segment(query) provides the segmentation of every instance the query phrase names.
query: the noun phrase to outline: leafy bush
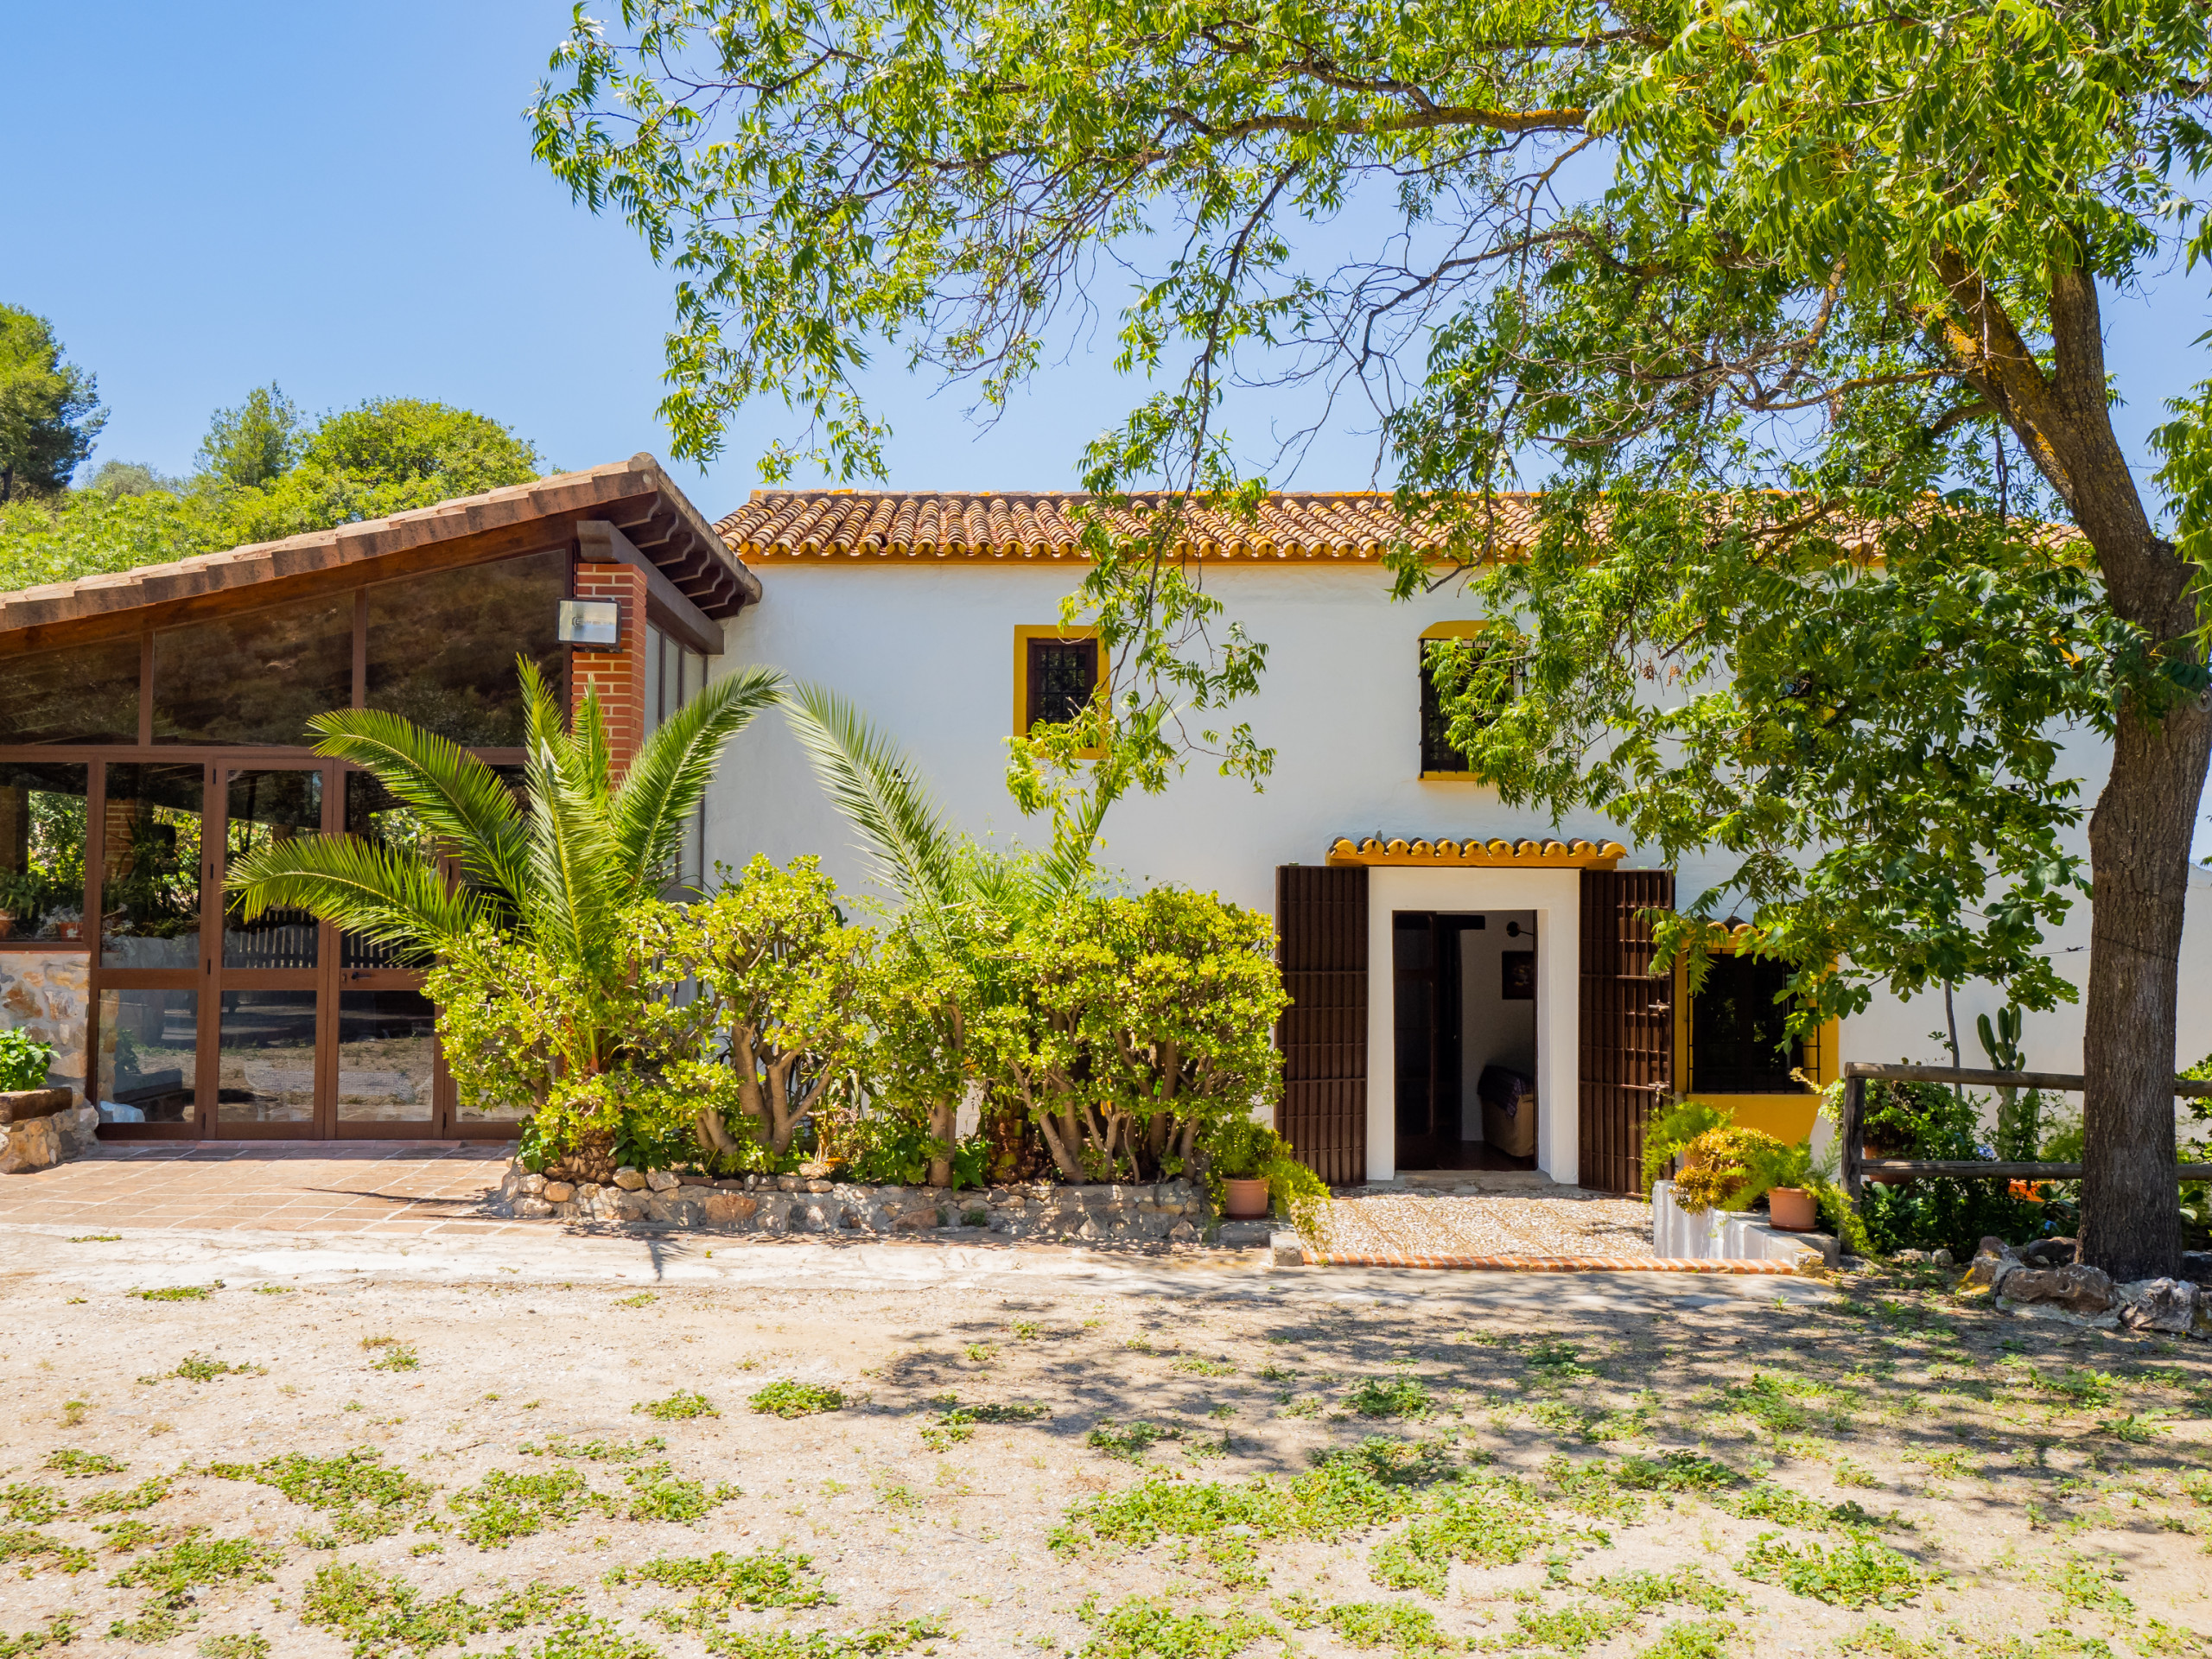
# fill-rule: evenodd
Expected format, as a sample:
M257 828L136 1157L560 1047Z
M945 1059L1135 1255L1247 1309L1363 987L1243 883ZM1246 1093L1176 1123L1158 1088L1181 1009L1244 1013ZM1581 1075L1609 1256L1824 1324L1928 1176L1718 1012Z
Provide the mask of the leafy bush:
M1269 921L1210 895L1161 886L1138 896L1072 896L1007 946L1009 977L1020 988L969 1027L969 1048L1001 1099L1027 1113L1039 1128L1064 1180L1161 1179L1188 1169L1197 1139L1274 1102L1280 1087L1280 1059L1270 1036L1285 1002Z
M1894 1185L1869 1183L1859 1208L1872 1248L1885 1254L1905 1249L1948 1249L1961 1262L1970 1256L1983 1236L1996 1236L2017 1243L2071 1228L2070 1211L2017 1196L2002 1181L1939 1179ZM1920 1160L1988 1160L1992 1150L1980 1141L1978 1097L1935 1084L1869 1082L1865 1119L1867 1142L1887 1156ZM2045 1143L2045 1156L2056 1156L2051 1143Z
M53 1054L52 1046L35 1040L20 1028L0 1029L0 1092L36 1090L45 1086Z
M1649 1199L1654 1184L1666 1174L1669 1167L1690 1143L1711 1130L1729 1127L1733 1122L1733 1112L1694 1100L1682 1099L1646 1126L1643 1145L1642 1175L1644 1198Z

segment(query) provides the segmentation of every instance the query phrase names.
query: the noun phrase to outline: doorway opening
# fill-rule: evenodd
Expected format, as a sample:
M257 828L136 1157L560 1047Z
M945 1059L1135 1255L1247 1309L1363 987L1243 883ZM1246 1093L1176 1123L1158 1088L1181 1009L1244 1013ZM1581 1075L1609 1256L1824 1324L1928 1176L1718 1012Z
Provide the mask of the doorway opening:
M1534 910L1478 912L1396 912L1393 913L1395 1165L1402 1170L1535 1169L1538 1125L1536 918Z

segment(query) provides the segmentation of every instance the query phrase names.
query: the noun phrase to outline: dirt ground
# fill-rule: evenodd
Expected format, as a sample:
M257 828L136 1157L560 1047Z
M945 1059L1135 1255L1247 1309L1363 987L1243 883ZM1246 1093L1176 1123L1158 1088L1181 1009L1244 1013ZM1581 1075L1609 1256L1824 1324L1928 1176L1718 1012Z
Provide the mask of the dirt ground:
M1727 1654L2198 1655L2212 1626L2212 1346L2088 1332L1956 1300L1948 1280L1659 1285L1533 1275L1115 1269L1062 1253L1023 1273L723 1241L678 1248L695 1272L609 1270L580 1243L567 1281L557 1244L508 1260L488 1242L377 1256L16 1234L0 1240L0 1653L337 1656L505 1652L524 1659L836 1659L868 1654L1082 1654L1091 1659L1473 1650L1699 1659Z

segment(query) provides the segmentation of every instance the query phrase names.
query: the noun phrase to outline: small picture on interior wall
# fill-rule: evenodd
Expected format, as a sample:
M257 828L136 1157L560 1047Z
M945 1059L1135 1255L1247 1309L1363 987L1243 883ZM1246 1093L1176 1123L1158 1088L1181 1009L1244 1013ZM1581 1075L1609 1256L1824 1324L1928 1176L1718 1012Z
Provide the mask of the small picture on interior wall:
M1525 951L1503 951L1500 957L1503 976L1502 1001L1534 1001L1535 996L1535 952Z

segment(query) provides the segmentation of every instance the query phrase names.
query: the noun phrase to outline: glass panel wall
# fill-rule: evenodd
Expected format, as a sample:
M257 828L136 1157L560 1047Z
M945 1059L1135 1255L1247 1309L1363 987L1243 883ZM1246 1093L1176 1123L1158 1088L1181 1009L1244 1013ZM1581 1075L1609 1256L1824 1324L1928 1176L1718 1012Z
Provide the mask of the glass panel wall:
M405 989L347 990L340 994L337 1114L341 1121L429 1122L434 1113L435 1008L418 991Z
M0 940L60 940L83 938L88 767L82 764L41 764L0 762Z
M217 1117L225 1123L310 1123L314 1121L317 995L313 990L225 990L221 995L218 1063Z
M0 745L86 743L136 743L138 740L141 639L134 633L127 637L57 649L0 657Z
M306 723L312 715L351 706L354 597L349 594L287 604L156 632L153 640L153 734L156 743L305 746L314 741Z
M557 635L559 602L569 594L569 556L563 550L374 585L368 589L365 702L370 708L391 710L467 747L517 747L524 742L524 717L516 667L518 654L531 658L558 691L566 664Z
M153 969L191 969L199 965L203 770L199 764L110 763L107 767L101 871L101 966Z
M412 857L427 858L435 855L435 840L414 810L399 801L378 780L366 773L348 772L344 779L344 830L347 834ZM348 932L340 935L340 968L350 970L428 968L430 960L426 954L410 954L398 946L371 941Z
M104 1122L190 1123L194 1118L198 994L188 989L111 988L99 994L99 1049L96 1077L100 1115Z
M252 853L293 838L318 833L321 824L323 779L320 772L273 769L228 771L226 779L226 863L232 866ZM235 898L226 898L223 930L223 965L226 968L284 969L312 969L318 963L318 925L308 912L288 908L270 908L247 920Z

